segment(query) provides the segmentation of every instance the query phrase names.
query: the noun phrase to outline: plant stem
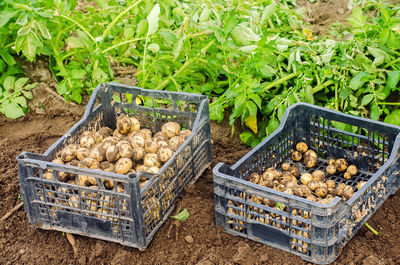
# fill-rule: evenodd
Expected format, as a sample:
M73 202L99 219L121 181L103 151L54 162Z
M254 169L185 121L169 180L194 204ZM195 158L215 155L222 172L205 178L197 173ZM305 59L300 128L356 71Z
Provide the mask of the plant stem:
M69 17L62 15L58 15L61 17L65 19L70 21L75 24L85 32L85 33L95 44L97 47L97 42L93 36L78 22L75 20Z
M126 9L113 19L113 20L107 27L100 38L104 39L111 30L113 26L117 23L119 19L125 15L127 13L141 2L143 1L141 0L139 0L137 1Z
M335 107L336 111L340 111L339 110L338 104L339 106L338 97L338 83L336 83L335 86Z
M291 79L292 78L296 76L296 72L295 74L294 72L290 74L270 83L266 85L264 85L263 90L267 91L268 90L286 81Z
M376 104L381 105L391 105L395 106L400 105L400 102L379 102Z
M378 232L373 228L366 222L365 225L373 234L378 235Z
M21 88L8 95L0 100L0 106L4 101L5 103L5 100L9 98L22 91L23 89L24 91L24 87L21 87ZM33 83L37 86L38 83L37 82Z
M313 94L314 94L320 91L326 87L333 84L334 83L333 80L329 79L331 80L329 80L325 82L320 85L317 85L313 90Z
M109 52L109 51L117 48L123 45L134 42L142 40L143 40L147 39L143 37L141 38L137 38L125 41L122 42L108 48L102 51L103 54Z
M400 57L386 64L383 68L387 68L392 65L396 63L400 62Z
M184 71L193 63L197 60L193 59L189 59L191 60L187 60L181 67L181 68L176 71L172 76L172 78L173 78L180 74ZM157 90L161 90L167 86L170 83L171 79L169 78L167 78L160 84L154 89Z

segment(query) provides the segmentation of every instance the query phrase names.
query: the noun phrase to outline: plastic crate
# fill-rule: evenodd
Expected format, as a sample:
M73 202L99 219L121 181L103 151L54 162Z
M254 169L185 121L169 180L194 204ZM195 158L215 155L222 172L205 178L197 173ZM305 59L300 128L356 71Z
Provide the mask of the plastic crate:
M173 210L174 202L185 186L195 181L210 164L212 159L208 100L207 96L185 93L149 90L112 83L99 85L94 91L82 119L44 153L44 155L25 152L18 156L19 180L24 204L30 223L44 229L57 230L106 240L141 249L146 248L157 231ZM157 132L165 121L177 121L185 128L193 130L191 135L162 167L157 175L141 172L123 175L102 171L52 163L51 161L59 150L68 144L77 142L81 132L90 129L97 129L104 125L115 129L116 114L128 113L133 115L141 121L141 126ZM80 176L87 176L96 178L98 187L94 188L60 182L56 177L59 171L74 175L77 183ZM152 102L152 107L139 106L134 99L140 95L145 102ZM105 189L103 180L111 180L118 184L111 190ZM48 180L42 176L47 170L52 170L54 179ZM139 182L140 178L148 178L147 183L141 188Z
M218 164L213 168L214 179L215 217L217 226L222 226L227 233L243 237L296 254L305 260L319 264L327 264L333 262L340 254L341 250L385 200L399 188L399 161L400 127L349 115L304 103L297 103L288 108L278 129L231 167L223 163ZM248 176L254 172L261 174L268 168L286 161L293 163L290 158L291 151L298 141L303 141L319 155L317 167L313 170L326 168L328 157L344 158L358 167L359 173L349 181L337 175L326 177L338 183L342 182L355 187L360 180L368 182L347 201L337 197L327 205L314 202L255 184L247 180ZM282 207L270 207L252 200L255 196L281 203ZM305 170L301 163L297 163L301 173Z

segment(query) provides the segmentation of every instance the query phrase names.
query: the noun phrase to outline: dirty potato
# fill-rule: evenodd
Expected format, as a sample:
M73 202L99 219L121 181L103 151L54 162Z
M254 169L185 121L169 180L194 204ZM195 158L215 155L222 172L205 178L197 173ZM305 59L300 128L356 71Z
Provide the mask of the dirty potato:
M145 155L143 161L144 165L148 166L149 168L152 167L160 167L161 163L161 162L157 154L151 153L149 153Z
M121 115L121 116L117 118L117 122L116 123L117 129L120 134L127 134L131 129L131 119L125 115Z
M318 161L317 160L317 159L310 157L306 157L304 160L304 165L308 168L312 168L316 166Z
M88 134L86 134L81 136L79 140L80 144L81 147L85 147L89 149L90 149L94 147L96 143L95 138L94 138L92 133Z
M292 160L297 162L300 161L302 159L302 155L299 151L295 150L297 151L293 151L291 155L291 158L294 159Z
M103 162L101 161L105 160L105 155L106 151L103 147L102 145L99 145L90 150L89 157L96 159L99 162Z
M167 146L162 146L164 147L160 147L157 153L158 156L162 163L163 161L164 163L170 159L174 153L174 152L171 148Z
M353 176L357 174L357 170L358 171L356 166L354 165L350 165L349 167L348 165L347 172L348 172Z
M283 171L288 171L290 168L291 167L289 163L283 163L282 162L281 167Z
M335 165L331 164L326 167L326 172L330 175L334 175L336 173L337 169Z
M168 145L175 151L183 144L185 140L184 137L180 136L175 136L171 137L168 141Z
M164 133L170 138L174 136L178 135L181 129L181 127L179 123L175 122L168 122L163 125L162 124L161 131Z
M181 130L178 134L178 136L181 136L185 138L185 141L191 134L191 130L185 129L186 130Z
M164 132L156 132L158 133L154 134L153 139L155 142L163 141L167 142L169 138Z
M132 156L134 151L131 145L128 141L120 141L116 146L118 147L119 153L121 158L131 158Z
M157 153L157 152L159 148L159 146L156 141L155 141L151 139L147 139L145 143L145 148L144 146L146 153Z
M83 166L83 167L91 169L98 169L100 165L99 166L99 162L95 159L88 157L84 158L81 162L81 163Z
M131 126L129 132L132 133L136 131L139 131L141 126L139 120L134 117L129 117L131 124Z
M77 151L79 148L79 146L75 144L71 144L64 147L60 153L59 157L65 162L69 162L76 158Z
M113 145L108 148L107 149L105 155L106 159L110 162L114 162L118 160L120 157L120 155L118 147L115 145Z
M364 181L360 181L362 182L358 182L356 186L357 190L359 190L368 182Z
M138 148L144 148L145 144L145 137L143 135L139 134L133 134L129 139L129 141L133 149Z
M131 159L127 158L121 158L116 162L115 166L114 171L115 169L115 173L119 174L123 174L123 175L127 174L132 167L133 167L133 163Z
M311 174L307 173L303 173L301 176L300 180L302 184L307 185L311 180L312 182L313 178Z
M300 142L296 144L296 150L303 154L304 153L308 150L308 148L307 144L303 142Z
M132 159L135 161L139 161L139 160L143 159L146 153L144 148L142 147L136 147L133 151Z
M140 133L141 131L145 137L145 140L151 139L152 138L152 134L151 130L150 130L146 128L142 128L144 129L140 129Z
M312 173L313 180L318 181L324 181L325 179L325 174L324 172L320 170L317 170Z
M90 156L90 151L89 149L85 147L82 147L77 150L77 156L78 160L80 160L81 161Z
M103 147L106 151L110 146L115 145L119 142L119 139L118 138L113 136L109 136L109 137L104 138L103 143Z
M348 162L343 158L339 158L341 159L337 159L335 162L336 169L340 172L345 172L348 166Z

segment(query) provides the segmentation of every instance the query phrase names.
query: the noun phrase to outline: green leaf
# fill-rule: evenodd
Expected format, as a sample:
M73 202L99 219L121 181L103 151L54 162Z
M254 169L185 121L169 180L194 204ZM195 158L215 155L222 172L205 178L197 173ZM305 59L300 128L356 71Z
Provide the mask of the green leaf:
M210 115L210 119L213 120L217 120L215 121L220 122L223 120L224 116L224 108L222 104L218 101L216 101L210 104L210 112L209 110Z
M180 212L180 213L175 216L170 216L173 218L180 221L184 221L188 219L189 217L189 213L186 208L185 209Z
M397 85L400 80L400 70L395 70L397 71L393 71L388 74L386 85L384 89L382 91L385 95L386 97L389 96L390 92L395 90L395 89Z
M33 93L30 91L21 90L22 93L25 97L26 98L30 100L34 99L33 98Z
M0 50L0 55L3 59L8 65L12 65L16 64L16 62L12 56L5 50L3 49L4 50Z
M147 35L149 36L156 32L158 30L159 24L160 7L159 4L156 4L152 9L148 16L147 15L148 29Z
M73 90L73 91L69 96L69 98L79 104L81 104L82 100L82 96L79 89L75 89L77 90Z
M351 89L356 90L357 90L362 87L365 82L369 81L370 77L370 74L367 72L360 72L354 76L351 80L349 85Z
M262 100L258 94L252 93L247 96L252 99L260 110L261 108Z
M8 76L4 79L3 86L5 90L10 90L14 89L15 85L15 79L17 79L13 76Z
M371 108L371 114L370 112L371 118L371 119L375 120L379 120L380 113L379 106L377 104L373 104Z
M43 37L44 38L49 40L51 39L51 35L47 27L43 25L39 22L38 21L37 25L41 34Z
M14 102L18 104L22 107L27 108L28 106L26 98L22 96L18 96L20 97L15 97L17 98L13 99L13 103Z
M70 77L74 79L83 79L86 75L86 71L82 69L72 69L70 72Z
M22 108L15 102L10 102L12 103L3 104L0 109L1 112L8 118L15 119L24 116L24 112Z
M22 26L26 25L28 21L28 14L22 13L17 19L15 23Z
M255 34L251 28L242 24L242 25L237 26L232 30L231 35L233 40L239 45L245 46L251 44L251 42L256 42L260 40L261 38L256 34Z
M1 28L8 23L9 20L15 16L18 12L16 11L12 11L5 9L1 11L0 12L0 28Z
M267 135L271 135L279 126L280 122L278 120L274 115L269 121L266 130Z
M385 61L389 59L389 55L387 53L380 49L371 47L368 47L369 54L370 52L375 58L372 65L375 67L382 65Z
M257 116L257 105L252 101L247 101L245 104L250 116L258 117Z
M255 136L249 131L245 131L243 132L239 135L239 136L242 142L246 144L250 144L251 138Z
M367 105L373 100L374 96L373 94L368 94L364 96L361 101L361 106L363 106Z
M70 37L66 40L67 46L67 47L71 49L78 48L84 48L85 46L84 44L79 38L75 37Z
M276 8L276 4L274 3L271 4L266 6L263 11L261 18L261 21L264 22L265 20L270 18L275 12Z
M281 120L282 122L282 119L286 110L286 108L285 104L282 104L278 107L277 116L280 122Z
M17 90L21 89L29 80L29 78L20 78L17 80L16 81L14 85L14 89Z
M107 80L108 76L101 68L96 68L93 72L92 77L93 81L100 83L105 82Z
M148 45L147 49L152 52L154 53L158 53L160 51L160 47L159 45L155 43L152 43Z
M399 126L400 126L400 109L395 109L389 114L385 117L384 122L392 124Z

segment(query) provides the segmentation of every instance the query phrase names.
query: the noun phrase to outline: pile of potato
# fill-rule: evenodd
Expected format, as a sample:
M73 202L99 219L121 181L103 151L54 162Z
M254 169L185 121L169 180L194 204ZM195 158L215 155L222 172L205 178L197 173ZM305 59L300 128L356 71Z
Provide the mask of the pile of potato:
M280 169L276 168L269 168L261 175L253 172L249 177L249 181L257 184L293 195L299 196L315 202L326 204L330 202L337 196L347 200L353 196L354 190L352 186L340 182L337 186L335 181L326 179L326 175L342 174L344 179L348 180L357 174L357 167L354 165L349 165L347 161L343 158L335 159L329 159L325 171L312 169L317 166L318 156L316 152L308 149L307 143L302 142L296 143L296 150L292 150L291 157L294 162L303 162L305 167L309 172L300 173L299 167L294 164L282 163ZM367 182L359 182L356 187L359 189Z
M117 128L113 131L111 128L103 127L96 131L84 131L79 138L79 143L66 145L58 154L56 158L52 162L92 169L99 169L108 172L113 172L123 175L140 171L157 174L164 163L168 161L174 153L185 141L191 134L191 130L181 130L180 124L176 122L167 122L161 126L161 130L153 135L152 131L141 127L139 120L134 117L124 115L117 117ZM60 181L78 184L82 186L98 186L96 179L92 177L79 175L79 183L75 183L75 176L60 171L57 176ZM106 189L114 189L114 182L105 180L103 182ZM52 179L52 172L48 172L43 175L48 179Z

